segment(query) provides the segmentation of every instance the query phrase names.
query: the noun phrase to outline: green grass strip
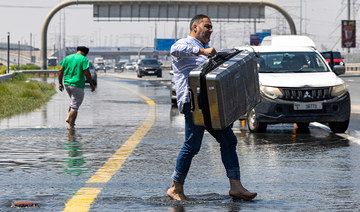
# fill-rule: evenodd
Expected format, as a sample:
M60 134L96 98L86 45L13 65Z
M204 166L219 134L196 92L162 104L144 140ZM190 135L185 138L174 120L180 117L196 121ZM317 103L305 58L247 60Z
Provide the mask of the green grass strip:
M54 83L47 83L35 81L26 81L26 77L19 75L14 75L12 80L5 82L0 83L0 119L10 117L10 116L33 111L35 109L40 107L50 100L51 98L56 92Z

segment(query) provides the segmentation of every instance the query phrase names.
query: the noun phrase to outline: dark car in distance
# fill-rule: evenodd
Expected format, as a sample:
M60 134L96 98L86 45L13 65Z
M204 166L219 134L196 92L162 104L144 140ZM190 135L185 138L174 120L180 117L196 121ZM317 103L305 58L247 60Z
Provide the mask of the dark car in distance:
M105 63L101 62L98 63L96 63L95 66L95 70L98 71L103 70L105 73L106 71Z
M115 71L120 71L120 72L124 71L124 68L125 62L120 62L116 64L115 63L114 70Z
M94 86L98 85L97 84L97 75L94 65L91 63L89 63L89 69L91 76L92 81ZM89 83L86 78L85 76L85 83Z
M147 76L154 75L158 77L162 77L162 69L157 59L153 58L148 58L144 59L140 59L137 63L136 67L137 77L141 78L143 76Z

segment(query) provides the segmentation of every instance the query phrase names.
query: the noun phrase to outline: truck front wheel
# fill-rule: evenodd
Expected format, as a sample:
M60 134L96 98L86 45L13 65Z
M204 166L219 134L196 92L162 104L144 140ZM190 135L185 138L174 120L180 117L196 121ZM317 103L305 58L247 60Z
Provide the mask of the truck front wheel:
M265 132L267 128L267 124L266 123L258 122L258 120L256 118L256 114L255 109L252 109L249 113L247 118L247 122L248 128L250 131L251 132L257 132L261 133Z

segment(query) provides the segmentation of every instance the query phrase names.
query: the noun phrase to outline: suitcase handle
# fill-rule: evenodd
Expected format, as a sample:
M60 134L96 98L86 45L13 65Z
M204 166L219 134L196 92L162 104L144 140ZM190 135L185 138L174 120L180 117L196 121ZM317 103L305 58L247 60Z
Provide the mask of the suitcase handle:
M224 62L224 60L227 60L237 54L243 50L233 49L229 50L231 51L221 51L216 53L213 57L209 57L206 63L203 64L201 68L202 70L201 72L203 76L207 74L210 71L218 66Z
M229 50L231 51L221 51L216 53L215 56L211 57L210 59L220 58L221 60L225 60L232 57L236 54L237 54L243 50L239 50L234 48L234 49Z

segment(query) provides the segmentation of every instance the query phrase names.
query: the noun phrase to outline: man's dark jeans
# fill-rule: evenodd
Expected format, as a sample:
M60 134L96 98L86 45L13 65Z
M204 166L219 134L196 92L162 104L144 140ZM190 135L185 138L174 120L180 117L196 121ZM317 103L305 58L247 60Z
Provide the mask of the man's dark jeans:
M237 139L232 130L230 126L222 130L218 130L210 129L200 126L194 125L191 111L189 103L184 104L183 112L185 117L185 140L177 158L176 167L172 177L173 180L183 185L191 164L192 158L199 152L203 137L205 129L215 138L220 145L220 148L222 161L226 170L227 176L230 179L240 179L240 172L238 159L237 155L236 150Z

